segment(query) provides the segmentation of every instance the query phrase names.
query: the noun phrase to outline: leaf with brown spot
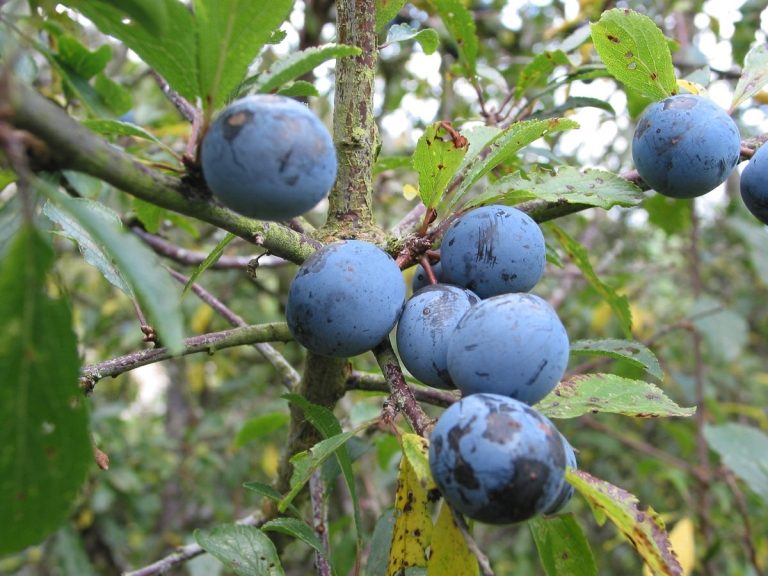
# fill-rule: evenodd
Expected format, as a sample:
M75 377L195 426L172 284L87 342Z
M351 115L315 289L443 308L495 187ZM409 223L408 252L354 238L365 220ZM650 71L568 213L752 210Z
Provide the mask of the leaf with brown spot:
M404 456L400 463L395 501L395 522L392 538L387 572L387 576L400 576L407 568L416 566L427 567L427 550L430 545L433 527L432 520L428 507L428 492L421 483L408 458Z
M567 480L587 501L592 509L598 523L602 525L606 519L610 520L620 532L633 546L646 564L655 575L674 576L682 576L682 569L672 548L669 537L662 520L652 508L640 509L638 500L635 496L623 489L593 476L582 470L568 469L566 473Z
M572 377L560 383L552 392L536 405L537 409L551 418L574 418L588 413L605 412L645 418L651 417L690 416L695 413L695 408L682 408L666 396L662 390L652 383L630 379L611 374L589 374Z

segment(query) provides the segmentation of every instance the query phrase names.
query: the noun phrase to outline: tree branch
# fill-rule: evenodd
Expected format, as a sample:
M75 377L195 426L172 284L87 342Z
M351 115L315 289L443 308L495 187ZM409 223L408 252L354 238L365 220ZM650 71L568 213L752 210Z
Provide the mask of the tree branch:
M457 392L442 390L422 385L414 385L406 384L417 401L440 407L447 407L459 400L460 396ZM367 373L355 371L349 377L346 382L347 390L355 390L388 393L392 393L390 385L384 376L380 374Z
M285 323L270 323L241 327L230 330L206 334L190 338L184 340L184 348L181 355L185 355L202 352L212 354L216 351L231 347L253 344L258 342L289 341L293 339ZM99 363L86 366L81 370L81 386L86 394L90 394L98 381L106 377L116 376L142 366L168 359L172 357L166 347L143 350L115 358Z
M202 182L194 182L173 177L149 168L77 122L62 109L30 87L9 77L3 84L5 93L0 95L0 102L5 103L0 110L0 116L20 128L28 131L46 144L57 168L65 168L89 174L149 203L204 221L228 231L254 244L265 247L272 253L299 264L320 246L318 242L281 224L254 220L237 214L212 202L209 192Z

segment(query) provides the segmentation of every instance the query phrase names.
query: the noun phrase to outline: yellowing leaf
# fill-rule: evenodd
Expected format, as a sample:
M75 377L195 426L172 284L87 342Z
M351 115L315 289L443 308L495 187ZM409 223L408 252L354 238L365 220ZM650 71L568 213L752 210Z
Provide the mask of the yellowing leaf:
M682 569L682 576L687 576L692 573L695 563L695 549L694 528L693 523L690 518L686 517L678 521L670 532L669 536L672 547L675 551ZM644 576L652 576L652 573L646 565L644 568Z
M402 435L402 447L404 456L408 459L411 466L417 478L423 487L428 491L437 488L432 476L429 468L428 457L429 441L425 438L413 433L407 433Z
M450 508L443 502L434 530L431 545L431 553L427 567L427 576L441 576L451 574L466 576L474 576L480 573L477 560L474 555L469 549L463 536L456 524Z
M638 499L630 493L616 486L582 471L569 468L566 473L567 480L588 502L598 523L602 524L609 518L623 536L630 542L655 576L684 576L683 571L673 549L662 520L652 508L641 509L638 505Z
M400 464L395 503L395 520L387 572L387 576L400 576L407 568L415 566L425 567L427 563L426 551L430 544L433 526L430 514L427 508L428 502L427 491L421 484L408 458L403 456Z
M405 199L410 201L419 196L419 192L418 188L410 184L404 184L402 193Z

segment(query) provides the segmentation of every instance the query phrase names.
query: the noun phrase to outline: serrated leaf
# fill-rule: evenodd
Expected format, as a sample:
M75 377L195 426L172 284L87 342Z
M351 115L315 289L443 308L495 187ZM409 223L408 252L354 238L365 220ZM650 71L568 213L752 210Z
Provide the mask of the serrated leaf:
M629 90L656 101L677 93L677 85L669 46L664 35L652 19L633 10L616 8L604 12L598 22L591 24L591 34L594 45L601 59L612 76L624 84Z
M225 248L236 238L234 234L228 232L224 237L195 269L184 286L181 297L184 298L193 285L203 273L206 270L216 262L221 256Z
M428 460L429 441L425 438L413 433L404 433L401 438L402 448L403 454L409 461L414 473L423 487L429 491L437 487L432 477Z
M163 34L157 34L157 25L146 19L126 21L124 10L114 2L106 0L68 0L63 3L81 13L94 23L103 33L113 36L121 41L167 81L176 92L188 99L193 99L200 95L200 87L198 61L197 25L192 13L185 4L176 0L154 0L157 5L153 10L166 14Z
M687 408L681 407L667 397L661 389L652 383L630 379L611 374L589 374L572 377L559 383L556 388L536 405L537 409L550 418L573 418L589 413L607 412L642 418L655 417L686 417L695 414L695 408Z
M240 576L284 576L284 571L273 543L262 531L253 526L229 524L219 526L209 531L197 529L194 533L195 540L201 547L221 561L230 570Z
M323 437L327 439L342 433L342 426L332 411L327 408L311 403L301 396L289 393L282 396L282 397L300 408L307 418ZM335 453L340 468L352 500L356 534L356 540L358 547L362 547L362 524L358 497L356 491L355 477L352 468L352 462L346 446L342 445Z
M768 82L768 43L760 43L752 47L745 57L745 62L732 99L731 110L733 110L745 101L759 92Z
M361 50L357 47L340 44L330 44L322 46L311 47L281 58L266 71L245 81L244 85L251 91L262 93L272 92L285 84L310 72L326 61L360 54Z
M43 208L43 213L54 223L62 228L61 235L75 242L84 258L87 262L98 269L107 281L129 296L133 296L133 292L123 277L119 269L113 261L91 237L76 219L50 202L46 202ZM75 202L88 203L90 209L101 212L102 217L111 221L116 225L120 224L119 216L103 205L84 199L76 199Z
M642 343L632 340L608 339L590 339L571 342L570 351L572 355L603 356L625 360L638 367L643 369L656 378L663 381L663 371L654 353Z
M78 387L79 358L69 305L62 300L49 298L46 285L47 276L55 258L52 249L36 229L26 224L20 229L11 242L0 264L0 372L2 379L0 390L0 507L4 521L0 523L0 555L16 552L41 541L64 522L77 498L92 461L92 452L88 424L87 407Z
M631 338L632 319L628 299L624 296L620 295L611 287L601 281L592 267L587 250L557 225L549 224L549 228L556 236L561 246L573 262L581 271L585 279L592 287L611 307L618 319L626 337Z
M548 576L598 576L597 567L588 540L572 513L554 516L533 518L528 524L534 539L542 566Z
M450 35L456 44L458 49L460 60L465 69L467 76L474 76L476 72L477 57L479 44L473 15L460 0L429 0L430 4L436 9Z
M430 28L415 28L407 24L396 24L389 28L385 42L386 45L414 40L420 44L425 54L433 54L439 45L439 37L436 31Z
M408 458L403 457L400 463L395 500L395 524L393 532L387 572L387 576L399 576L408 567L427 567L427 549L430 545L433 526L431 516L428 509L428 492L421 484L412 467Z
M58 50L56 54L59 62L67 66L71 72L86 80L91 79L104 69L112 57L112 49L108 44L104 44L94 51L90 50L73 37L66 35L60 35L57 40L57 46Z
M254 2L250 0L194 0L194 10L198 28L198 58L200 85L199 93L203 96L204 109L216 109L226 102L232 92L245 78L248 68L272 34L287 18L294 0L272 0L268 2Z
M759 496L768 504L768 435L757 428L735 423L714 426L709 425L704 428L704 437L711 448L719 455L722 462L740 478Z
M265 532L277 532L291 536L305 543L311 547L322 556L327 556L327 552L323 546L323 544L310 526L303 521L296 518L279 517L269 521L262 526L261 530Z
M532 61L525 66L518 76L517 83L515 90L515 96L518 100L528 89L545 84L550 73L558 66L570 66L570 61L564 51L558 50L546 51L535 56Z
M405 4L407 0L376 0L376 7L375 28L377 32L382 30L386 24L387 24L396 17L400 10Z
M602 524L607 517L635 549L655 575L674 576L682 576L682 570L672 548L662 520L652 508L641 509L637 498L629 492L580 470L568 469L565 477L589 503L598 522Z
M636 186L620 176L601 169L588 169L580 170L575 167L563 166L556 173L546 172L531 172L524 178L518 173L507 175L488 186L487 190L466 205L473 206L490 203L513 204L532 199L537 199L553 202L594 206L607 210L615 206L622 206L626 207L638 205L644 198L642 191Z
M263 414L247 420L239 430L234 441L234 447L239 448L255 439L262 438L275 432L286 426L290 419L289 415L284 412L274 412Z
M475 152L476 148L470 148L470 153L476 154L471 161L465 163L461 168L462 173L460 183L448 202L443 202L440 211L444 213L449 212L460 200L480 179L497 166L514 155L525 146L548 134L559 131L578 128L578 124L572 120L561 118L522 121L515 123L486 141L482 150ZM489 135L490 131L482 131L478 133L481 138ZM483 150L487 150L487 155L480 154Z
M168 11L164 2L159 2L156 0L112 0L112 4L134 23L141 26L154 34L165 34L168 16Z
M179 353L183 348L183 327L180 304L176 286L159 263L157 256L136 237L123 231L114 221L104 216L103 210L94 202L84 199L71 199L52 187L41 182L39 188L58 209L76 222L106 257L119 270L122 277L138 300L151 325L157 330L164 346L173 354Z
M434 208L441 200L449 183L453 178L468 148L468 144L465 139L453 137L442 121L429 125L417 143L412 159L413 165L419 176L419 191L422 201L427 208Z
M445 500L441 506L437 521L432 532L430 556L427 565L427 576L441 576L452 574L467 576L475 576L479 574L479 567L476 556L470 551L465 539L456 524L452 513Z

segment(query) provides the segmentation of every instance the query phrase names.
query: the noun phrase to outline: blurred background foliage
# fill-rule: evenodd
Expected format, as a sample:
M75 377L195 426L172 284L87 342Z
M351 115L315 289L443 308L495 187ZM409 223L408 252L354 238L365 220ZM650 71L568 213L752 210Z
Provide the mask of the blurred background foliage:
M271 366L252 348L235 348L215 354L188 356L99 382L90 401L95 444L110 456L109 471L94 470L69 523L42 545L0 560L0 573L28 575L112 574L144 565L191 540L192 530L243 516L262 502L242 486L245 481L273 481L287 431L285 387ZM416 42L394 43L381 49L376 99L381 150L375 185L375 215L384 228L394 227L417 202L407 192L418 180L406 161L424 127L436 120L489 122L525 65L544 50L573 43L569 65L560 67L520 101L519 113L542 118L573 97L597 98L606 105L567 110L582 127L528 148L499 171L562 166L601 167L618 173L633 169L629 143L639 107L603 71L584 35L584 24L611 6L630 7L650 15L674 43L673 58L680 77L692 76L726 107L748 48L768 35L768 11L761 0L637 2L465 0L474 14L480 43L478 73L486 118L482 118L478 92L457 72L457 51L445 35L436 53L427 56ZM666 377L659 385L680 405L691 406L703 399L708 427L737 423L768 432L768 235L740 203L737 172L721 187L698 201L675 201L650 193L639 208L586 211L557 220L559 225L586 247L599 278L631 301L633 336L657 353ZM724 466L716 451L700 452L705 423L696 419L645 420L603 415L556 422L578 451L580 467L629 491L661 513L671 530L681 561L695 557L698 567L685 572L754 576L768 568L768 501L750 484ZM0 49L39 42L55 53L72 41L93 52L106 45L110 53L105 72L126 99L113 113L150 131L162 144L118 136L115 142L151 164L164 165L183 152L190 127L168 101L145 66L123 46L100 33L83 18L52 1L4 2L0 7ZM84 363L98 362L142 347L131 302L85 263L72 242L57 237L56 290L70 290ZM572 340L623 337L611 310L544 229L562 263L550 265L536 292L554 302ZM250 323L280 320L294 265L269 262L248 272L242 267L207 270L199 283ZM367 536L392 505L399 452L397 441L386 431L372 431L351 443ZM297 0L282 41L267 48L254 66L255 72L297 49L334 41L334 6L330 0ZM531 535L524 526L476 528L477 539L499 574L542 574ZM584 502L576 496L570 508L584 523L602 574L640 574L639 557L611 526L598 527ZM222 232L199 222L162 212L157 233L167 244L205 255L222 239ZM341 482L331 497L331 542L338 574L350 573L355 547L347 493ZM130 224L148 208L95 179L69 172L64 181L73 193L107 203ZM62 93L62 79L38 51L27 49L16 55L16 71L46 93ZM745 139L768 133L768 93L762 92L733 113ZM336 413L346 426L378 415L383 395L351 391L340 402ZM183 301L188 336L224 329L229 325L190 292ZM307 79L318 89L311 106L331 125L333 66L327 63ZM443 30L427 1L416 0L403 7L396 22ZM629 363L573 357L570 371L600 370L642 379ZM312 551L301 543L291 543L283 557L289 574L306 574ZM179 574L222 574L222 565L204 555L175 570ZM225 249L225 257L258 257L254 247L236 239ZM293 343L275 346L297 367L303 354ZM355 370L375 372L374 357L367 354L352 360ZM7 223L14 197L1 193L0 221ZM594 73L553 88L552 79L590 70ZM165 264L187 275L194 267L169 257ZM322 206L308 218L319 225L324 217ZM71 112L86 116L73 100Z

